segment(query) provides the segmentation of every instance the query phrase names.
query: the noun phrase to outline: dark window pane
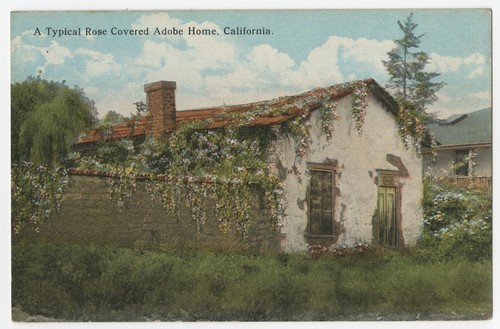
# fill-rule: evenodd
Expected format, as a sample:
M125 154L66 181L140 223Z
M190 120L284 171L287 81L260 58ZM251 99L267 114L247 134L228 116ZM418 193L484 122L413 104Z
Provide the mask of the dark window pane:
M461 176L468 176L469 172L469 161L468 159L469 155L469 151L467 150L459 150L455 151L455 163L460 165L455 169L455 174Z
M333 172L317 171L311 171L310 200L310 211L309 218L310 222L309 226L311 235L333 235Z

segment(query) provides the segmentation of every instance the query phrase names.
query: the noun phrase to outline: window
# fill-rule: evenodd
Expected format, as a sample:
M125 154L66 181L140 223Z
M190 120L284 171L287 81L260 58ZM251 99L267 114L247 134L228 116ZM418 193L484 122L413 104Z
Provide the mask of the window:
M309 164L310 176L309 203L309 212L308 235L312 237L333 236L334 234L334 219L335 197L335 172L336 166L329 164Z
M455 163L457 167L455 169L455 175L462 176L468 176L469 174L469 151L470 150L467 149L463 150L456 150L455 153Z

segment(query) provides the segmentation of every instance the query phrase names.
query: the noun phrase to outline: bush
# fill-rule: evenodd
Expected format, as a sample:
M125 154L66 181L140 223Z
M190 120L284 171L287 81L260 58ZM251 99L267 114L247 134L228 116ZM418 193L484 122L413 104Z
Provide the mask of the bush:
M470 189L465 186L450 185L428 178L425 182L423 205L424 211L424 230L421 243L428 250L434 250L433 257L438 260L449 260L457 258L464 258L474 261L479 260L490 261L492 256L492 198L491 191L487 189Z
M58 246L17 243L12 247L12 302L27 312L72 321L135 321L158 320L168 321L181 320L187 321L208 320L212 321L305 320L342 320L362 314L388 313L397 316L425 312L440 315L451 311L467 313L471 318L480 318L491 313L492 276L491 263L464 260L436 263L425 260L412 250L403 253L392 250L370 248L363 253L346 253L342 255L326 255L318 259L313 259L305 254L268 254L258 255L199 253L195 254L146 251L107 247Z

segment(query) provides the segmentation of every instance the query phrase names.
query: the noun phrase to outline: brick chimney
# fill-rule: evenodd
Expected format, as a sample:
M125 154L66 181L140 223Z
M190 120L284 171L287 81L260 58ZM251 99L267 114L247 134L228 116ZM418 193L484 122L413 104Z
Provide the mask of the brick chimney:
M156 138L160 138L163 133L173 131L176 125L176 113L175 98L176 82L172 81L159 81L143 85L146 96L147 103L151 117L152 129L153 136Z

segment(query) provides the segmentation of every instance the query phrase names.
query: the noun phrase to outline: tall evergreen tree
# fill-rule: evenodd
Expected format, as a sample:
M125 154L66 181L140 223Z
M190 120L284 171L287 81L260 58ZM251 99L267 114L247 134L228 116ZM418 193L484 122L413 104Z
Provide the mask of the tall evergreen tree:
M389 61L382 61L390 77L386 87L400 103L404 103L406 106L411 107L418 113L424 115L427 106L433 103L437 100L436 93L446 84L443 82L434 82L433 79L439 77L439 73L425 71L425 66L429 63L430 57L425 52L417 51L421 42L421 38L426 34L416 35L415 31L418 25L412 21L413 13L408 16L404 22L398 22L399 27L403 33L403 37L399 39L394 40L396 47L387 53L389 57Z

